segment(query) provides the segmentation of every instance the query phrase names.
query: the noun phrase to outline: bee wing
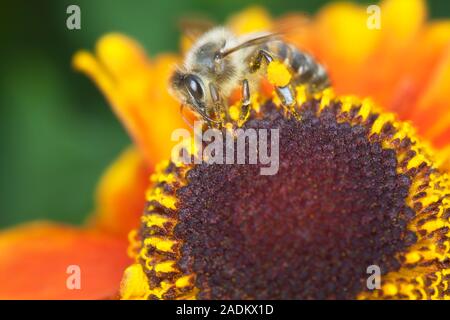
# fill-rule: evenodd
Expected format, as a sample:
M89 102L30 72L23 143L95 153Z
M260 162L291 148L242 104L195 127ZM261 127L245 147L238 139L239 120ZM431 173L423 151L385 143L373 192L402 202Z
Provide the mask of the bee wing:
M304 14L292 13L293 14L288 14L281 17L277 20L273 27L270 31L274 33L279 34L285 35L286 34L303 32L307 27L311 25L311 18Z
M192 16L188 17L184 17L179 20L179 27L182 33L190 40L194 42L203 34L216 26L215 22L205 17L199 16Z
M304 32L306 28L310 25L311 19L307 16L303 14L294 13L294 14L285 15L279 19L274 23L274 27L268 32L258 32L246 35L243 36L243 41L234 47L228 49L222 54L225 56L234 52L238 50L252 46L259 45L275 40L279 40L281 38L288 37L293 34L299 35Z
M307 44L309 38L312 34L313 23L310 17L304 14L294 13L285 15L277 19L270 31L281 35L283 41L290 43L297 43L299 46L304 40Z
M280 36L280 34L276 33L267 33L269 34L265 34L251 38L231 48L229 48L221 53L221 56L224 57L232 53L242 49L245 48L258 45L261 45L270 41L277 40Z

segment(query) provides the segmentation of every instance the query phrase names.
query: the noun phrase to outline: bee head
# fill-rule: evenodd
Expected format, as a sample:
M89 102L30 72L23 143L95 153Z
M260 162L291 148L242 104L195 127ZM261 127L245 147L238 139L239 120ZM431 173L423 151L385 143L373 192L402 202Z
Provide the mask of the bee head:
M202 115L204 115L206 111L205 107L206 103L206 93L205 86L202 80L198 75L191 73L184 73L180 70L175 70L170 79L170 86L172 94L179 100L184 104L191 106L194 110Z

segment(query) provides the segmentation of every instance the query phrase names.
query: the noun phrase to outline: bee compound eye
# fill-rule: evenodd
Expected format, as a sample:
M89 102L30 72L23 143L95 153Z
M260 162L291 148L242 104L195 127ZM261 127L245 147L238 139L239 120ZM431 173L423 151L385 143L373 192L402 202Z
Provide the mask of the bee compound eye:
M198 101L203 99L204 93L201 84L201 79L196 76L192 75L188 75L185 79L185 84L192 97Z

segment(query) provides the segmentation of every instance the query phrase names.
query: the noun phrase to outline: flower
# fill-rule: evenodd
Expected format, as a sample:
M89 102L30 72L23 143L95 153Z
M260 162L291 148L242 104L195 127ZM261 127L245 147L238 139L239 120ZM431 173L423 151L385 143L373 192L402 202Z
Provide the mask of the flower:
M118 286L124 269L130 262L127 252L129 230L135 227L144 205L143 200L150 170L135 149L131 148L127 150L108 168L98 184L95 212L82 228L51 222L39 221L25 224L0 232L0 282L0 299L99 299L118 297ZM68 290L66 282L71 274L69 267L74 265L80 267L81 277L81 290Z
M165 54L149 60L134 41L120 34L105 35L98 43L95 56L83 50L74 56L74 67L86 73L97 83L135 143L108 170L99 185L97 209L85 229L42 223L20 227L0 234L0 298L112 298L119 288L119 277L126 265L121 287L121 298L425 298L448 298L449 218L449 184L448 180L450 120L446 107L450 73L450 25L448 21L427 22L425 3L419 0L386 0L381 3L382 30L368 30L366 8L349 3L334 3L325 7L305 25L305 16L294 14L274 20L262 8L250 8L231 18L228 25L237 33L287 26L302 26L286 33L287 40L314 55L327 66L334 88L314 97L298 94L302 120L287 119L263 94L254 108L265 119L293 134L280 140L280 174L270 178L252 175L253 166L178 166L167 162L172 145L168 142L173 129L183 127L177 104L167 93L167 81L172 66L180 57ZM361 274L371 261L382 267L382 289L373 291L363 289ZM80 264L86 287L79 291L66 289L67 265ZM130 233L129 253L133 262L126 257L124 234L136 227L142 210L141 228ZM262 124L253 116L244 124L249 127ZM152 186L143 194L151 171ZM257 219L248 212L254 212L265 219ZM337 201L324 201L325 197L336 197ZM289 228L301 223L305 228ZM295 210L300 204L305 211ZM190 45L183 39L183 47Z
M245 128L280 128L280 170L275 176L260 176L258 166L165 163L153 176L155 183L147 195L147 204L139 233L140 242L136 248L136 261L125 273L122 289L122 298L180 299L196 298L217 299L287 299L411 297L416 298L445 297L449 271L445 266L449 248L447 235L450 210L450 178L436 167L430 150L417 139L410 125L395 120L393 115L377 110L370 100L359 101L350 97L335 97L327 91L299 105L301 120L287 118L282 110L269 101L245 123ZM365 291L367 266L378 265L383 272L383 288L373 293Z

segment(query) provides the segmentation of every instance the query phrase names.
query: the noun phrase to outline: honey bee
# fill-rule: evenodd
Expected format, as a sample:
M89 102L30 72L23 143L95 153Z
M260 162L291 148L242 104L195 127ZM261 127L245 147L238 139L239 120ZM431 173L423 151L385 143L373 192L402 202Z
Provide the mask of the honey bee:
M200 36L185 56L183 65L176 68L170 79L170 91L181 103L182 107L186 105L199 115L211 126L221 127L224 121L223 116L228 111L227 100L234 89L241 87L242 101L241 118L245 118L249 114L251 91L256 90L268 64L276 59L284 64L292 74L291 83L282 87L275 87L276 92L282 104L285 108L295 112L295 87L300 84L305 84L312 93L330 86L329 79L324 67L316 61L311 55L280 39L279 34L267 33L260 33L237 36L227 29L222 27L215 27Z

